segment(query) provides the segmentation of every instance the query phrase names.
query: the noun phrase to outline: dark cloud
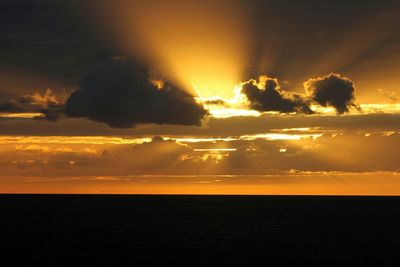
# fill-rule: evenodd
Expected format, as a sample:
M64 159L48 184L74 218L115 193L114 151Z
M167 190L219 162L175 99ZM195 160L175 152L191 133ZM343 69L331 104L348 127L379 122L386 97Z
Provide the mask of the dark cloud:
M250 102L250 106L254 109L260 111L276 111L284 113L298 112L301 113L312 114L313 112L308 106L308 104L306 100L298 94L292 94L286 93L280 90L280 87L277 79L273 79L265 76L261 76L259 82L252 80L243 84L242 87L242 93L247 97Z
M115 61L102 64L97 67L82 79L80 89L71 94L70 98L66 101L66 114L71 117L86 117L92 120L105 123L112 127L121 128L126 128L133 127L137 124L153 123L158 124L189 125L201 126L201 120L207 111L199 104L195 100L192 96L174 84L168 81L163 82L161 90L150 81L150 77L147 70L142 67L134 65L128 62Z
M308 114L312 114L315 112L309 107L312 102L316 103L324 107L334 107L339 115L349 111L350 107L359 108L355 103L355 87L353 82L349 78L343 77L338 74L331 73L331 74L304 82L304 87L307 93L306 95L281 90L278 80L265 76L261 76L259 82L251 80L242 85L242 93L246 96L250 103L251 108L260 111L277 111L283 113L292 113L292 112Z
M45 94L36 93L32 95L25 95L18 97L18 98L8 102L0 103L0 113L42 113L44 116L38 116L37 119L44 119L52 121L56 121L63 115L64 109L64 104L60 102L50 89L47 89Z
M228 106L227 102L225 100L221 99L217 98L219 99L210 99L203 101L203 104L206 105L224 106Z
M349 111L350 107L356 107L356 104L354 103L355 97L355 87L353 82L348 78L342 77L338 74L332 73L326 76L314 79L310 79L304 83L304 86L313 101L314 101L320 105L326 107L331 106L335 108L338 114L342 114Z

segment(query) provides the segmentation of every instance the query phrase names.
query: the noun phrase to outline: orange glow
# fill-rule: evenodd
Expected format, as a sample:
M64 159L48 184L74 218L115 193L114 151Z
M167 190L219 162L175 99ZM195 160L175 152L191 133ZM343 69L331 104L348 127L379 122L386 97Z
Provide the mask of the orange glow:
M43 116L43 114L41 113L0 113L0 118L15 118L30 119Z
M249 135L241 136L242 141L243 140L254 140L258 139L267 140L293 140L291 141L298 140L307 139L312 138L310 139L315 139L323 135L322 133L314 133L294 134L273 133L268 133L266 134L261 134Z
M62 1L21 1L15 6L8 0L3 9L7 12L0 36L7 41L0 54L0 193L171 194L326 195L400 195L400 75L400 37L397 27L400 16L400 5L368 3L359 8L356 3L341 3L329 5L297 1L197 0L112 0Z
M0 136L0 145L5 144L84 144L93 145L116 144L139 144L151 141L151 138L123 138L117 137L87 136Z
M239 84L234 87L231 98L222 98L218 96L202 97L198 89L197 91L200 96L198 97L198 101L204 104L205 108L209 111L210 115L215 118L226 118L240 116L258 117L264 114L268 114L275 115L279 114L283 116L288 115L294 115L291 113L281 113L273 111L263 112L252 110L246 97L241 93L242 85ZM359 108L352 107L349 112L343 115L360 115L381 113L394 114L400 114L400 104L396 103L370 103L368 104L359 104ZM316 114L313 116L336 115L337 113L334 107L325 107L315 104L310 105L310 107ZM265 76L261 76L260 80L262 83ZM220 102L224 104L219 104Z
M227 98L232 97L232 89L241 79L241 68L246 57L247 50L246 39L247 33L246 26L247 22L243 19L246 8L238 4L234 4L230 1L166 1L162 0L144 1L131 1L119 0L111 5L107 0L103 7L107 12L102 9L96 0L96 8L107 14L106 25L112 25L111 37L125 52L153 63L153 68L168 77L176 78L191 94L196 95L195 86L203 97L216 96Z
M160 79L155 79L150 81L157 89L161 90L164 86L164 81Z
M377 103L373 104L359 104L360 110L353 108L350 111L347 115L351 115L372 114L381 113L396 114L400 113L400 104L394 103L388 104ZM336 114L336 112L334 108L330 107L324 107L317 105L313 105L312 104L311 109L320 115L332 115Z
M270 195L391 195L396 196L400 195L400 175L395 173L300 173L289 175L231 176L227 175L219 176L151 176L119 177L67 177L44 179L24 177L9 179L2 178L2 185L0 189L0 193L59 193L63 194L72 193L77 194L81 193L90 194L213 194Z

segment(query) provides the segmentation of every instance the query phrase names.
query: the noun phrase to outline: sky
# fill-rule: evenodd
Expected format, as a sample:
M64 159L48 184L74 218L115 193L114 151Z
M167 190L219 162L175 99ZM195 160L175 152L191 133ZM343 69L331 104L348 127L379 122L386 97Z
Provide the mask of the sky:
M0 193L106 193L159 194L235 194L400 195L400 34L397 28L400 22L400 5L398 1L346 0L327 1L305 0L234 0L203 1L181 0L115 0L2 0L0 4Z

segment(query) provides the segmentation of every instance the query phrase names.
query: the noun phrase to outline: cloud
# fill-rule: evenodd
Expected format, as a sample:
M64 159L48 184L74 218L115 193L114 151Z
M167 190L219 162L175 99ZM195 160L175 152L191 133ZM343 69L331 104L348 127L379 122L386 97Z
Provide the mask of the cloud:
M103 143L95 144L82 142L78 143L68 143L57 141L59 137L42 137L50 142L43 144L39 138L23 144L19 138L8 137L6 142L0 142L0 161L1 171L0 176L36 176L40 177L72 175L76 176L97 175L175 174L196 175L208 174L241 175L265 174L295 170L306 172L375 172L379 171L394 172L400 172L398 161L400 155L400 151L392 148L400 146L400 133L365 132L353 133L328 132L318 139L286 140L278 140L274 141L261 139L249 140L217 141L209 141L190 143L178 142L174 140L164 140L160 137L154 137L152 141L134 145L130 144L117 144ZM231 151L217 151L225 148L236 148Z
M86 117L92 120L105 123L111 127L120 128L126 128L133 127L138 124L152 123L157 124L188 125L193 125L200 126L202 118L206 114L206 110L200 104L196 103L194 97L176 85L168 81L164 81L161 88L150 81L150 77L146 69L132 64L128 62L115 61L102 64L97 67L82 79L79 90L72 93L66 103L66 114L71 117Z
M8 102L0 103L0 113L41 113L44 115L36 117L38 119L44 119L52 121L58 120L63 113L63 109L64 105L57 98L50 89L47 89L45 93L42 96L39 92L32 95L24 95L12 100Z
M311 99L320 105L326 107L331 106L335 108L338 114L342 114L349 111L350 107L357 107L354 102L355 98L355 87L353 82L349 78L343 77L338 74L332 73L326 76L313 79L310 79L304 83L304 87L310 96Z
M242 93L246 96L250 103L250 107L258 111L276 111L282 113L293 113L314 114L314 112L310 107L311 103L315 103L324 107L334 107L339 115L349 111L351 107L359 108L355 103L355 87L353 82L349 78L343 77L339 74L332 73L323 77L316 78L312 78L303 83L306 94L300 94L281 90L278 80L264 75L260 77L258 83L255 79L242 84Z
M230 173L245 174L258 174L267 173L272 170L285 171L289 171L293 169L304 171L336 171L357 172L390 171L396 172L400 171L398 163L399 151L390 149L399 145L400 139L400 133L393 133L389 135L382 133L345 133L337 134L332 132L326 134L319 138L315 139L305 139L298 141L278 141L260 140L246 141L248 140L228 142L231 147L237 147L238 149L220 163L221 169L226 170L230 170ZM339 147L340 153L335 153Z
M223 106L229 106L227 102L225 100L218 98L214 98L216 99L207 99L203 101L203 104L206 105Z
M277 111L283 113L289 113L296 112L308 114L312 114L313 112L309 107L307 102L302 96L298 94L281 91L279 84L277 79L270 78L266 76L261 76L258 82L254 80L251 80L243 84L242 85L242 93L247 97L250 102L250 107L258 111Z

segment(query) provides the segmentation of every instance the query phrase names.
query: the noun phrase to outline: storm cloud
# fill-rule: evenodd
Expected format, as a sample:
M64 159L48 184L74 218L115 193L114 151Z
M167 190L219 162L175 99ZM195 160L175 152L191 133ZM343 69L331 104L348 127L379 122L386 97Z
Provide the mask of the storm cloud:
M304 83L304 87L310 96L311 99L320 105L326 107L330 106L335 108L338 114L342 114L349 111L350 107L357 107L354 102L355 98L355 87L353 82L349 78L343 77L338 74L332 74L319 78L314 79L310 79Z
M71 117L85 117L95 121L105 123L111 127L120 128L126 128L133 127L138 124L143 124L150 123L157 124L190 125L200 126L202 118L207 112L202 106L196 102L193 96L186 92L178 86L168 81L164 81L161 88L151 81L149 73L144 67L133 64L129 62L114 61L101 64L85 76L82 80L80 85L80 89L72 93L66 103L66 114Z

